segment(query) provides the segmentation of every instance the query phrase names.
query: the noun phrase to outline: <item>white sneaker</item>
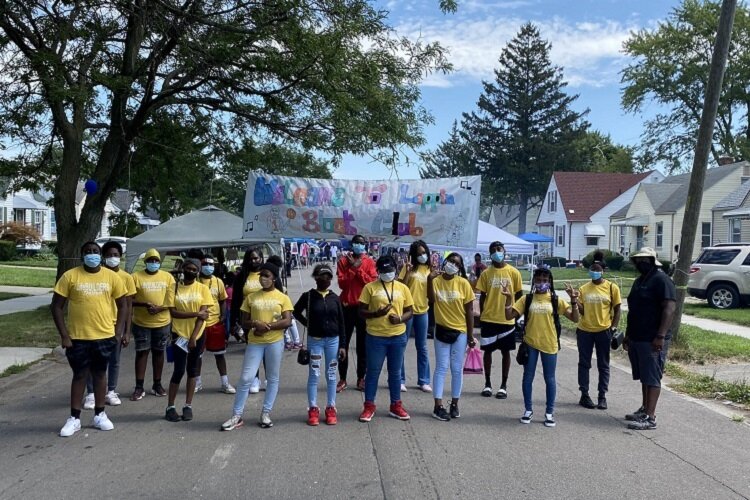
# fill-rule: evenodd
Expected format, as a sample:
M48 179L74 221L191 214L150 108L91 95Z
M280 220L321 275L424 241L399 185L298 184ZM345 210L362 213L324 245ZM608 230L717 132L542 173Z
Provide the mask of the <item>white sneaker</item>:
M432 391L432 389L430 385L428 384L424 384L419 386L419 389L423 392L427 393L431 393Z
M264 411L261 415L259 423L262 428L270 428L274 425L270 417L270 414Z
M529 410L525 411L519 421L523 424L530 424L532 420L533 412L534 411L527 411Z
M106 431L113 430L114 426L107 416L105 412L103 412L98 415L95 415L93 419L93 426L99 430Z
M95 397L93 393L88 393L85 397L83 403L83 409L86 410L93 410L95 406Z
M254 394L259 393L260 391L260 381L258 377L255 377L252 382L249 389L249 393Z
M221 386L221 392L225 393L226 394L235 394L236 390L231 384L227 383L227 384Z
M81 426L80 419L70 416L63 427L60 431L59 435L62 437L69 437L81 430Z
M405 384L401 384L400 389L401 392L407 392L407 388Z
M113 406L117 406L121 405L121 401L118 394L117 393L113 391L109 391L105 396L105 404Z
M197 383L195 387L194 393L198 393L199 392L203 389L202 382L201 383Z

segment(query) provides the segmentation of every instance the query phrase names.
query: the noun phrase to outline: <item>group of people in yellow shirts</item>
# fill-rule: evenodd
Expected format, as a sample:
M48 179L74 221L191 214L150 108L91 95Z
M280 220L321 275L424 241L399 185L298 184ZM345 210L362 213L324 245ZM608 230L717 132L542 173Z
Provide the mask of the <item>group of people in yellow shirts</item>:
M105 413L105 404L120 404L116 389L119 366L119 349L134 340L136 384L130 399L137 402L145 395L144 382L149 353L152 358L152 395L168 397L165 418L169 421L193 419L192 400L199 380L203 348L214 353L224 392L235 395L232 416L220 427L226 431L241 426L245 404L263 362L267 385L259 426L267 428L273 425L270 415L278 390L285 329L291 325L292 315L310 328L309 406L308 425L318 425L319 419L315 393L324 355L328 388L325 422L336 424L335 395L347 386L335 383L338 363L348 358L345 305L330 288L334 272L328 264L318 264L313 273L317 287L303 294L295 307L280 285L278 266L264 261L260 249L246 251L229 308L227 291L222 280L214 276L214 260L209 256L184 259L179 280L160 268L162 258L154 248L144 255L145 269L131 275L118 268L123 249L115 242L100 246L90 241L81 247L82 265L66 272L56 284L52 303L53 317L74 376L71 384L70 415L59 435L67 437L80 430L82 401L94 410L93 427L110 431L114 426ZM418 240L410 246L408 262L397 276L394 258L382 255L374 264L365 252L343 254L337 265L340 279L343 266L354 276L361 269L375 268L377 278L363 284L358 300L358 315L365 320L366 375L360 385L365 400L359 420L368 423L376 413L375 397L382 366L388 362L389 415L405 421L410 418L400 398L405 389L404 357L409 335L426 336L426 313L432 303L436 325L434 346L436 364L430 388L426 341L418 344L418 389L434 394L433 416L442 422L460 418L459 403L463 382L463 364L467 348L474 348L474 290L468 279L460 253L449 254L438 270L428 261L429 249L426 243ZM475 285L480 294L481 326L479 344L484 353L485 387L480 394L492 397L491 372L493 351L502 352L502 379L495 397L505 399L512 351L516 350L516 320L524 316L524 370L522 386L525 407L521 423L532 422L532 385L537 362L541 358L546 386L545 426L554 427L555 375L560 313L579 324L579 382L582 406L606 408L610 327L619 320L620 292L616 285L602 278L602 267L597 262L590 270L592 281L578 290L565 286L570 302L556 295L550 270L536 269L530 294L522 293L520 272L506 262L502 242L490 244L491 266L481 272ZM247 344L240 378L236 389L229 384L224 356L228 334L224 326L228 315L233 334L242 333ZM599 372L598 406L587 395L592 349L596 348ZM161 384L165 350L169 350L175 367L167 390ZM184 406L180 416L175 405L177 390L187 374ZM451 401L447 408L442 404L447 372L451 371ZM90 377L90 395L82 399Z

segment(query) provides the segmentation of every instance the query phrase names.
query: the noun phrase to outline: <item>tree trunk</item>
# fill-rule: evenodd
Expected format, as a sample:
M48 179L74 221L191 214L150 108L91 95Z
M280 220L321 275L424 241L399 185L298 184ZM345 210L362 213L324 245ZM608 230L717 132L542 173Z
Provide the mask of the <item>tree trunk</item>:
M519 193L518 201L519 203L519 227L518 231L520 235L526 232L526 223L528 207L528 193L524 191Z

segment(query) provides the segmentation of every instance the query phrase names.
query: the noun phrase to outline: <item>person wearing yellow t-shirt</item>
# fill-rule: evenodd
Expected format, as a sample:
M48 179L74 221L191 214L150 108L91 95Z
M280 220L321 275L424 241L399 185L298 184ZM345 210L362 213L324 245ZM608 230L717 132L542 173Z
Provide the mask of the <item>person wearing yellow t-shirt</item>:
M428 295L435 308L436 328L434 344L436 364L433 380L434 394L434 418L444 421L461 417L458 406L463 380L463 363L467 345L473 348L476 344L473 334L474 324L473 302L475 298L474 291L467 277L461 256L457 253L451 253L444 261L442 273L438 271L431 272L428 283ZM450 366L451 374L451 394L450 413L442 406L442 396L447 372Z
M508 284L513 300L518 300L522 295L522 285L520 272L505 261L505 248L502 242L496 241L490 244L489 249L492 265L481 273L475 287L480 291L481 330L480 345L483 352L483 364L485 380L485 386L480 395L486 397L492 396L491 376L493 351L500 350L502 357L502 375L500 387L496 394L497 399L507 399L507 384L511 363L511 351L516 350L515 333L515 320L505 319L504 308L508 304L501 292L501 288L504 283Z
M608 409L606 395L608 388L610 369L610 344L612 333L619 323L621 303L621 295L619 287L615 284L603 278L603 268L600 262L594 262L589 269L589 275L592 280L579 288L580 298L578 308L581 316L576 333L579 356L578 369L578 382L581 395L579 402L581 406L591 409L595 408ZM596 348L598 375L598 400L596 406L589 395L589 373L591 366L592 352Z
M502 285L501 290L506 299L505 315L508 320L517 318L525 314L527 300L531 299L528 309L528 316L525 320L524 342L528 350L528 358L524 366L522 388L525 410L520 420L522 424L530 424L533 415L532 402L532 387L538 359L541 358L546 390L546 405L544 425L548 427L556 426L554 411L556 392L556 383L555 374L559 344L554 318L553 298L557 300L557 311L575 323L580 319L577 304L579 293L566 283L565 291L571 299L569 303L554 293L554 283L552 274L549 269L539 268L534 271L532 282L532 293L523 296L512 305L512 292L509 284Z
M122 246L117 241L108 241L102 247L102 253L104 260L104 267L116 273L123 282L126 290L126 322L122 341L118 343L109 360L107 368L107 391L105 395L105 404L116 407L122 403L116 391L118 381L121 347L127 347L129 343L129 335L131 324L133 298L136 292L134 281L131 275L119 267L122 254ZM84 400L83 410L94 410L95 400L92 375L87 378L87 395ZM115 317L117 313L116 302L112 300L112 307Z
M366 335L365 339L367 364L365 376L365 400L363 410L358 420L368 423L376 413L375 399L378 381L384 362L387 358L390 405L389 415L400 420L409 420L409 416L402 404L400 382L404 351L407 343L406 325L413 313L414 302L408 287L404 284L396 280L396 264L392 256L384 255L377 260L375 267L378 274L378 279L365 285L359 298L359 312L366 322Z
M398 280L408 286L414 302L413 314L406 327L407 341L410 336L414 336L417 355L417 387L424 392L431 393L433 388L429 385L430 373L429 355L427 345L428 317L429 305L427 295L427 280L430 273L429 257L430 253L427 244L421 240L417 240L410 245L407 259L399 275ZM401 391L406 392L406 377L404 365L402 363L401 382Z
M172 320L172 349L174 360L174 370L169 384L168 403L165 414L165 420L172 422L181 420L188 421L193 419L192 401L196 385L196 378L199 373L199 360L205 344L205 323L209 316L209 309L214 300L208 287L197 281L201 267L200 260L190 257L185 259L181 268L183 279L175 291L174 304L170 309ZM184 374L187 373L185 403L182 416L178 415L175 406L176 396Z
M145 395L144 382L149 353L152 355L152 370L153 382L151 392L154 396L164 397L167 393L161 383L164 361L164 354L171 329L171 318L169 310L173 303L176 284L174 277L168 272L161 270L161 259L157 249L149 249L144 256L145 270L134 272L133 277L137 293L133 299L133 308L132 331L135 343L136 354L135 361L135 373L136 383L130 401L137 401Z
M80 417L82 400L88 374L92 374L94 382L95 404L94 427L103 430L112 430L114 426L105 413L106 371L109 360L118 343L128 338L124 328L126 321L126 291L122 281L115 273L101 266L101 249L96 242L86 242L81 248L82 265L65 272L55 285L51 308L53 319L61 338L61 343L73 373L70 397L70 415L60 432L60 437L70 437L81 429ZM66 322L64 310L67 303L68 309ZM113 300L116 305L116 311L112 306Z
M243 425L242 416L251 386L261 363L264 362L267 385L259 424L263 429L274 426L270 416L279 387L279 376L282 357L284 350L284 330L290 326L293 307L288 296L276 288L276 282L279 277L280 268L270 263L264 263L259 268L261 289L247 296L241 306L242 316L242 328L247 332L247 342L240 379L237 386L232 416L221 425L222 430L230 431Z

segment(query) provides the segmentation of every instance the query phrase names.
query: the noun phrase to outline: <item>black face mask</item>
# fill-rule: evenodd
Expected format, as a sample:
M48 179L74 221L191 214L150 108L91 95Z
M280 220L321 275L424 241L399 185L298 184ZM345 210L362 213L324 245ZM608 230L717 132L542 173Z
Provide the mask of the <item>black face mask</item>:
M639 272L643 275L647 274L653 270L655 266L656 265L650 262L641 261L636 264L636 267Z
M184 280L187 281L194 281L197 277L198 273L190 271L183 271Z
M257 272L259 269L261 265L261 263L255 262L251 262L248 267L249 267L249 270L253 272Z

